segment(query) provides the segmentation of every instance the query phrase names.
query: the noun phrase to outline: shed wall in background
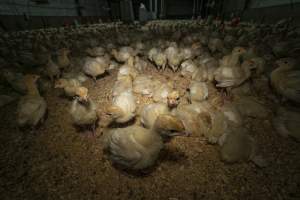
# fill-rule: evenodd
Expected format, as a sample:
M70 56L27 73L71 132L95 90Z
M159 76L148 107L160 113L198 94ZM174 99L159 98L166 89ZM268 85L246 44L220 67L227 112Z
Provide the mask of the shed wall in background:
M64 24L71 24L75 19L80 22L84 22L91 21L96 22L100 18L108 18L108 9L107 0L48 0L48 3L39 4L29 0L0 0L0 28L7 30L13 30L30 29L47 27L52 26L60 26Z
M121 12L122 10L124 15L124 7L120 6L122 2L127 2L131 1L134 12L135 19L137 19L140 2L145 4L148 11L156 11L156 17L163 19L189 19L193 16L200 16L204 17L209 14L220 15L224 14L228 19L232 12L242 16L242 20L263 21L267 23L272 23L277 21L282 18L293 17L296 24L300 24L300 0L43 0L49 3L38 4L32 0L0 0L0 28L7 30L15 30L41 28L52 26L59 26L73 23L75 19L81 23L92 22L97 22L99 18L115 20L122 19ZM132 16L131 10L126 12L128 16ZM208 7L213 1L215 7ZM152 4L152 9L149 8Z
M225 0L224 8L224 12L227 17L233 12L242 13L242 20L246 20L263 21L267 23L273 23L283 18L293 17L296 24L300 26L300 0Z
M185 18L191 18L193 14L193 0L184 0L186 1L178 0L165 0L166 12L166 17L169 18L178 18L176 19Z
M295 3L297 4L289 5L289 4L274 6L268 7L264 7L252 8L245 10L244 14L243 15L243 19L246 20L262 21L268 23L274 23L281 19L286 18L293 17L294 21L295 24L299 26L300 24L300 3Z
M291 4L300 3L300 0L252 0L251 3L251 8L259 8L268 7L279 6Z
M25 14L31 16L78 16L77 9L79 5L82 9L84 16L106 16L107 14L106 7L107 9L107 1L102 0L78 0L77 4L75 0L48 0L48 3L39 4L29 0L13 0L15 1L7 0L0 0L0 15L23 15Z
M74 0L63 0L65 1L57 0L49 0L49 3L42 4L38 4L31 1L25 0L17 0L13 1L9 0L4 0L0 1L0 14L3 15L23 15L25 14L31 16L76 16L76 5Z

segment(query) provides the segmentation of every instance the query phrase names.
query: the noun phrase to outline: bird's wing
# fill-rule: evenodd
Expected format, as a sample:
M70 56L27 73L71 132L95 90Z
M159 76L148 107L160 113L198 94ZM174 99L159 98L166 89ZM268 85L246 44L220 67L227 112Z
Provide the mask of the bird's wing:
M287 74L285 84L285 89L283 91L287 97L297 102L300 102L300 71L295 71Z
M223 80L217 83L216 86L217 87L230 87L235 85L236 79L226 79L228 80Z
M133 143L130 136L130 133L120 131L123 129L118 129L116 133L115 131L111 136L109 142L109 150L111 154L111 159L115 162L129 167L133 165L138 162L141 158L142 156Z
M30 114L35 112L39 110L41 107L43 103L40 99L34 98L28 98L21 100L19 105L20 105L19 109L20 113L26 114Z

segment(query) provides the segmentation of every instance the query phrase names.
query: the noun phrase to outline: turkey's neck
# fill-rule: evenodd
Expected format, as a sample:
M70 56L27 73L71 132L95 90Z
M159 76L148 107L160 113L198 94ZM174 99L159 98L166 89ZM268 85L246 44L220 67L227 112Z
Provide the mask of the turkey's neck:
M167 134L163 134L167 131L165 130L160 126L156 123L154 123L153 127L151 129L151 133L157 137L161 138L164 143L170 141L171 137L168 137Z
M27 90L27 94L30 95L36 96L40 96L40 93L39 92L36 84L31 82L32 83L26 83Z
M151 129L150 131L152 136L152 137L159 138L164 142L165 142L163 135L162 133L161 135L161 131L163 131L159 129L154 125Z
M230 65L233 66L234 66L239 62L240 54L233 54L231 58L231 59L230 63L231 61Z
M118 54L115 49L114 51L113 49L112 54L115 58L118 58Z
M75 112L76 110L76 108L78 104L78 99L74 99L72 103L71 110L71 112Z
M243 67L244 69L245 74L247 78L251 76L251 70L247 67Z

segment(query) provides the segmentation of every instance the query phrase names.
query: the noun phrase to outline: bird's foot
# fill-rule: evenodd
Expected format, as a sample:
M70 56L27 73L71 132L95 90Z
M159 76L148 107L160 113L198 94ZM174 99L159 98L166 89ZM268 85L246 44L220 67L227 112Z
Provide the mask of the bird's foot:
M96 86L97 82L97 78L95 77L93 77L93 85Z
M90 138L94 138L96 134L95 133L94 131L90 130L84 130L86 131L82 132L85 137Z
M226 101L233 101L233 95L230 91L226 90L222 90L221 95L225 102Z

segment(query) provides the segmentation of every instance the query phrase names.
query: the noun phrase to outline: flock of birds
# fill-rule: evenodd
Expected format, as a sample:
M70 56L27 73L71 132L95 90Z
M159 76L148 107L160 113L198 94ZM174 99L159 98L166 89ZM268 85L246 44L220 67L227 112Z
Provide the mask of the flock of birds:
M229 163L244 161L252 161L257 165L264 168L267 164L266 159L261 155L256 143L249 130L245 126L244 119L248 117L262 119L269 117L272 110L265 102L271 102L276 111L272 115L273 128L282 136L290 136L300 141L300 114L298 107L300 100L300 69L296 59L300 52L299 33L290 25L289 20L283 20L271 25L250 23L231 24L230 22L197 20L193 21L153 21L141 27L139 24L127 25L120 23L98 24L73 28L57 28L7 33L1 34L0 63L0 91L11 91L0 95L0 107L18 99L16 122L19 127L34 128L40 124L46 123L44 119L47 109L47 102L43 96L48 90L61 89L70 101L69 113L75 126L95 133L98 127L103 127L105 131L103 136L104 148L112 162L129 169L140 170L153 166L166 142L176 136L193 136L205 138L209 143L219 145L222 160ZM110 105L102 109L90 98L88 88L83 85L89 77L95 82L108 75L114 70L118 70L117 77L111 92L112 100ZM157 73L170 74L169 78L163 81L145 73L150 68L156 68ZM149 99L148 103L138 109L136 94ZM174 81L178 78L185 78L188 82L176 88Z

